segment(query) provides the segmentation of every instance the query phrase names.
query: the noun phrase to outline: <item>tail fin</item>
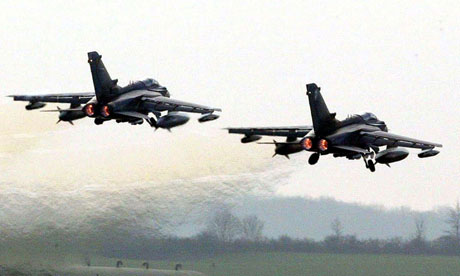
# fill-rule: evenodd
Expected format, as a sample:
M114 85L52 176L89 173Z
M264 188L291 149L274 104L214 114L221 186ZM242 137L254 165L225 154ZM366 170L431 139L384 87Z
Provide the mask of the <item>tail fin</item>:
M103 57L94 51L88 53L88 62L90 66L96 97L99 102L112 94L112 89L117 85L117 80L112 80L103 63L101 59Z
M307 93L309 100L310 107L314 130L316 135L324 135L328 134L336 129L338 121L335 118L336 113L330 113L320 92L320 88L315 83L311 83L306 85L307 89Z

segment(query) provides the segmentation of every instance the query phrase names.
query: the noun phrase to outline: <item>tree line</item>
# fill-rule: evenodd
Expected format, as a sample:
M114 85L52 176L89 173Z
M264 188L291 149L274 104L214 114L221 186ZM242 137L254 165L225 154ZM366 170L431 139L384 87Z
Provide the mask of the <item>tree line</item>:
M110 244L106 249L105 255L112 257L121 257L155 259L161 259L212 256L225 253L258 252L295 252L328 253L391 254L407 254L446 255L460 255L460 202L457 202L454 207L450 207L445 221L446 227L444 235L432 240L427 240L425 236L426 224L422 218L415 219L413 235L408 238L396 237L388 239L360 239L354 235L345 234L346 228L338 218L334 219L330 224L331 233L322 240L317 241L306 238L302 239L295 239L285 235L275 238L268 238L263 236L264 222L254 215L239 218L226 208L217 211L207 222L203 231L196 235L188 238L170 237L138 240L134 238L116 246Z

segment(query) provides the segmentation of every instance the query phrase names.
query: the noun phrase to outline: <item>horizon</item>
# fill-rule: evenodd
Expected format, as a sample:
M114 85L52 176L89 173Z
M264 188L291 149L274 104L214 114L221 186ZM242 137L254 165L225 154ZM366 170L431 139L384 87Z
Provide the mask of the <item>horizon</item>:
M168 214L183 222L189 209L213 206L218 202L233 202L243 195L284 196L311 198L329 197L342 202L382 206L387 209L406 207L418 211L427 211L454 204L459 197L460 161L458 157L460 130L460 111L455 105L459 101L457 76L460 32L450 6L426 3L418 5L390 2L378 7L368 3L357 5L352 2L332 4L292 2L288 5L269 3L261 7L256 3L182 2L179 10L174 3L70 3L20 1L14 4L0 3L0 10L9 11L0 21L4 27L0 32L4 55L0 67L0 114L3 119L0 129L0 204L4 207L3 220L15 231L29 219L31 228L46 226L71 227L72 220L83 221L82 228L95 221L105 223L105 216L131 227L147 228L154 222L165 229L174 228L176 224L163 218ZM230 135L221 128L230 127L312 124L304 85L311 82L318 84L330 111L337 112L337 118L364 111L372 112L385 121L392 133L444 144L439 155L429 159L420 159L414 154L389 168L378 165L375 173L368 173L361 160L351 161L325 156L314 168L307 165L308 154L302 152L291 156L291 160L278 156L272 159L273 147L253 144L243 146L238 135ZM5 95L94 91L85 53L95 50L99 52L111 76L124 85L131 80L152 77L168 88L174 99L222 108L221 119L200 125L193 114L188 124L168 132L159 130L155 132L148 125L135 126L111 123L97 126L89 119L77 120L74 126L57 121L56 115L24 110L24 103L14 102ZM122 214L136 216L144 222L125 222ZM88 13L88 5L107 13ZM19 221L14 214L28 214Z
M460 143L460 93L460 29L458 25L460 3L382 1L376 2L295 0L281 1L149 1L143 0L121 1L34 1L0 1L1 48L0 71L0 275L114 275L322 275L456 275L460 269ZM29 105L30 111L25 109L29 97L8 97L8 95L36 95L64 93L86 94L77 101L88 105L82 110L66 110L70 104ZM246 128L304 126L295 135L300 139L292 144L292 128L286 137L265 137L257 143L241 143ZM160 88L150 81L130 91L116 87L151 78L159 82ZM397 150L394 146L437 147L418 156L420 149ZM152 118L163 108L180 114ZM139 87L156 88L166 99L153 92L142 91ZM397 136L407 137L409 142L390 142ZM97 89L98 102L86 102ZM343 121L354 114L375 113ZM315 137L310 139L312 120L313 113ZM288 156L278 155L298 151Z

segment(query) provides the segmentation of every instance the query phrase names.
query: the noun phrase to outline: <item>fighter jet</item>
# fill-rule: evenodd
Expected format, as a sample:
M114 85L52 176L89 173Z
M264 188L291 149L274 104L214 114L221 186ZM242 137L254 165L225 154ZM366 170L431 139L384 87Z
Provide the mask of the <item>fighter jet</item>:
M170 94L166 87L160 85L156 80L149 78L142 81L131 82L126 86L122 87L117 84L118 80L111 78L102 61L102 56L95 52L88 52L88 58L95 92L68 94L24 95L9 95L16 101L27 101L26 110L42 109L48 103L70 103L70 109L44 110L48 112L59 112L59 119L57 123L64 121L71 123L76 120L86 117L93 118L96 125L100 125L106 121L113 120L119 123L127 122L133 125L141 124L145 121L155 128L169 129L188 123L189 117L178 112L187 112L203 114L197 121L202 122L214 120L220 117L213 112L222 110L220 109L181 101L170 98ZM161 112L167 112L164 116ZM154 117L148 115L153 113Z
M336 113L330 113L320 92L320 88L315 83L306 84L313 126L271 127L228 128L229 133L244 134L241 143L247 143L259 140L264 136L278 136L287 137L285 142L272 141L258 144L275 144L275 155L283 155L289 159L289 154L307 151L312 153L308 161L310 165L316 164L321 156L330 154L334 157L345 157L350 160L363 159L367 169L374 173L376 164L383 164L387 165L405 159L409 153L406 148L417 148L422 150L417 157L424 158L434 156L440 152L435 147L442 147L441 144L434 143L388 133L387 125L371 113L350 116L343 120L336 119Z

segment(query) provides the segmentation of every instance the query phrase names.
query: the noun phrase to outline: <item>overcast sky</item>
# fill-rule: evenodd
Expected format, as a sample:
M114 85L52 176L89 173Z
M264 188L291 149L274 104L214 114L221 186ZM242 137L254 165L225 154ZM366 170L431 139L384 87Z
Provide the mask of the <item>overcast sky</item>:
M1 1L0 6L0 96L0 181L26 190L33 185L34 192L57 188L67 193L84 183L104 183L109 190L133 183L229 176L236 180L255 172L272 176L274 167L281 171L273 180L272 192L284 195L329 196L345 201L378 204L390 207L405 205L417 209L429 209L441 205L453 204L460 196L460 121L459 94L460 52L459 5L457 1L331 1L327 3L304 1L110 1L31 1ZM370 111L386 122L391 132L444 144L441 153L433 158L419 159L415 154L389 168L379 165L375 174L366 170L362 160L354 161L324 156L315 167L307 166L308 154L300 153L288 160L283 157L270 158L274 150L271 146L239 144L239 136L229 136L222 128L229 126L266 126L312 124L304 85L311 82L319 84L330 111L336 112L339 119L351 114ZM4 95L93 91L86 53L95 50L100 53L109 72L122 86L132 80L152 77L168 88L173 98L223 108L222 118L214 122L199 124L194 121L169 133L161 130L155 132L147 126L119 125L111 122L97 127L89 120L77 121L74 127L64 123L56 124L57 114L24 111L23 103L14 103Z

